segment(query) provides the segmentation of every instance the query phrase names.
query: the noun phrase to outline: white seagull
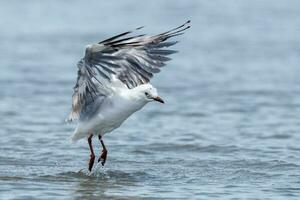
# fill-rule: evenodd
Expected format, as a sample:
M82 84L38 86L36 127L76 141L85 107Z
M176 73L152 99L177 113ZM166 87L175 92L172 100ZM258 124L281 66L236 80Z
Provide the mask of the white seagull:
M89 164L89 171L91 171L94 163L95 157L92 145L92 137L97 135L103 148L102 153L98 160L104 166L107 156L107 150L102 139L103 135L112 131L117 128L131 115L142 108L149 102L154 101L165 103L158 95L156 90L149 82L154 73L158 73L163 66L165 66L165 62L170 60L169 55L177 51L166 49L178 42L176 41L166 41L170 38L183 34L186 29L190 28L188 21L182 25L166 32L154 36L139 35L127 37L133 31L128 31L95 44L87 45L84 57L77 63L78 71L77 80L72 98L72 109L66 121L71 121L78 120L78 124L72 136L72 141L76 141L83 138L87 138L91 154ZM135 30L141 29L141 26Z

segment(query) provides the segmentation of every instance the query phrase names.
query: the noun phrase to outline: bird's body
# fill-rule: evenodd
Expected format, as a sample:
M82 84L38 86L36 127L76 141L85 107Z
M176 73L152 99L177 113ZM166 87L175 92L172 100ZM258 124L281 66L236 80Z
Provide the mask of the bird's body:
M66 121L71 121L78 120L78 124L71 139L74 141L87 137L91 153L91 157L89 165L89 169L91 172L95 157L92 145L92 136L98 136L103 148L103 152L98 161L102 160L102 165L104 165L107 155L107 151L102 138L103 135L112 131L120 126L130 115L139 110L149 102L154 101L165 103L158 95L156 89L149 83L154 74L159 72L166 62L170 60L169 55L178 52L173 50L167 48L177 43L177 41L168 42L167 39L183 34L185 30L189 28L190 20L182 25L169 31L153 36L140 35L127 37L132 31L128 31L95 44L87 45L84 57L77 63L78 71L77 80L72 98L72 110ZM141 29L141 26L135 30Z
M92 117L88 117L79 121L71 140L75 141L85 137L88 137L90 133L103 136L103 135L112 131L117 128L131 115L146 105L147 101L137 95L136 94L136 89L131 89L125 88L118 88L117 92L107 97L98 97L95 101L91 103L90 107L91 111L86 115L92 115ZM152 87L149 83L138 87Z

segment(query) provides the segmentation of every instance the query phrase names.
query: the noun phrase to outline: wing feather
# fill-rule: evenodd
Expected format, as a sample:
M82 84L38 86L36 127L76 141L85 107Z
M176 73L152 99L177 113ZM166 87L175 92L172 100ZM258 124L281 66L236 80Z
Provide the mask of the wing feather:
M178 51L167 49L179 42L177 41L166 41L170 38L177 36L182 35L186 29L190 28L190 21L187 22L177 27L165 32L152 36L147 36L144 34L133 36L127 36L134 31L127 31L102 41L96 44L88 45L85 52L85 56L78 63L78 75L72 99L72 110L67 120L71 121L78 118L88 104L99 96L107 96L112 92L109 88L109 83L116 78L122 82L130 89L149 82L154 73L160 72L160 68L165 66L166 62L171 60L170 55L175 53ZM139 27L134 30L138 30L144 27Z

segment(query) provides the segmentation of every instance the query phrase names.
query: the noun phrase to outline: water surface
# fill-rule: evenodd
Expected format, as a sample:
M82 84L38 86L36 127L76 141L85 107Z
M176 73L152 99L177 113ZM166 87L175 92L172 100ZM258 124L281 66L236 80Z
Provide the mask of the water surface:
M300 199L300 124L299 120L300 106L300 2L295 0L287 1L256 0L231 1L154 1L148 2L135 0L102 2L98 1L41 1L29 0L23 3L14 0L0 2L0 92L0 118L1 122L0 137L0 199ZM131 117L123 126L104 138L109 151L106 167L97 166L91 175L86 172L89 153L87 142L83 140L74 145L68 140L75 126L65 124L64 119L69 111L73 86L76 78L76 63L83 54L85 45L102 40L114 34L143 25L146 32L155 33L166 30L182 23L191 18L193 27L180 37L180 43L174 48L180 51L169 64L152 82L166 102L165 106L153 103ZM94 140L95 147L100 154L100 145Z

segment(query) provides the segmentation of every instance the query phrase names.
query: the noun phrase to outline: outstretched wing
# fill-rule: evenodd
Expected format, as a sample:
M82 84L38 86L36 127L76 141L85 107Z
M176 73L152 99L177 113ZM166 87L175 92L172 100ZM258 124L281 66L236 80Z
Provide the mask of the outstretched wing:
M189 23L191 21L187 21L186 23L166 32L152 36L140 35L127 37L133 31L128 31L112 37L96 44L88 45L86 49L84 58L79 61L78 66L78 73L77 82L74 88L74 92L72 102L72 112L67 120L73 120L77 118L85 105L86 104L101 95L109 95L109 83L114 79L118 79L121 81L130 89L142 84L148 83L154 74L159 72L161 67L165 66L166 61L170 61L169 55L178 52L167 48L177 43L177 41L166 41L170 38L183 34L186 29L190 28ZM143 27L140 27L135 30L141 29Z
M113 75L127 85L128 88L132 88L145 83L149 82L154 73L159 72L161 67L165 66L165 62L170 60L169 55L178 52L167 48L177 43L177 41L166 41L170 38L184 33L184 30L188 29L190 21L187 21L186 23L169 31L157 35L151 36L140 35L129 37L123 37L132 32L130 31L126 32L103 41L91 46L87 49L85 58L91 65L95 66L102 72L109 78Z

